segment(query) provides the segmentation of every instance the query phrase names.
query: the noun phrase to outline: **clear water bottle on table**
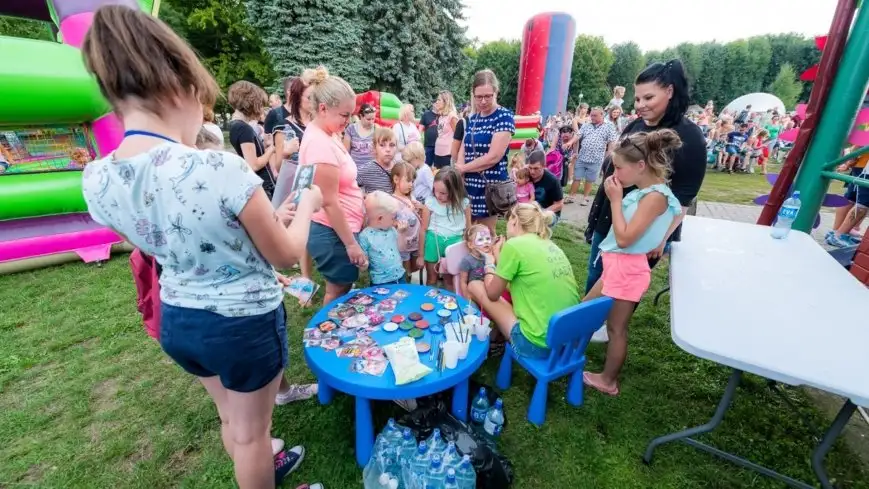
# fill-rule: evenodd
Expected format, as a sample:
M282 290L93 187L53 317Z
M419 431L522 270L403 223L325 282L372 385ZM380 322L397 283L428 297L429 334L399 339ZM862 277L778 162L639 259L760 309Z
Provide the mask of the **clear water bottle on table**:
M488 410L484 424L484 429L486 433L493 437L496 437L500 435L505 421L503 410L503 404L501 399L499 397L493 407Z
M801 206L800 195L800 191L795 191L792 196L783 203L778 213L777 218L772 227L771 236L777 239L783 239L787 237L798 214Z

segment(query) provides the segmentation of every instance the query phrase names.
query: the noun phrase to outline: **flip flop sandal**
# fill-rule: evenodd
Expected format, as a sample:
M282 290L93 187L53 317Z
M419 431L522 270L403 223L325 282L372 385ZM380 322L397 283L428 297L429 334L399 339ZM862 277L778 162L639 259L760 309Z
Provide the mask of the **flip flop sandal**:
M620 392L618 387L612 388L614 389L609 389L603 386L596 384L592 379L589 372L583 372L583 383L588 386L604 394L612 396L618 396Z
M324 486L320 483L315 483L313 484L303 484L297 487L296 489L324 489Z

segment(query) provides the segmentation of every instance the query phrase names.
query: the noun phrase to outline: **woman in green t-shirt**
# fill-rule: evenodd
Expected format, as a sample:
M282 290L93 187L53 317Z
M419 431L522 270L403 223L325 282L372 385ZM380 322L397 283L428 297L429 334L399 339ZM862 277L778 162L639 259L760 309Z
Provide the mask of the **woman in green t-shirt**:
M492 254L483 254L486 260L484 280L471 281L468 285L469 293L496 325L499 332L509 339L512 347L518 355L536 358L546 358L550 353L546 340L550 317L556 313L577 304L579 300L578 289L570 262L560 248L550 240L551 232L549 225L555 216L552 212L543 210L537 203L519 203L508 213L506 241L500 237L495 242ZM512 305L501 297L508 288L511 296Z

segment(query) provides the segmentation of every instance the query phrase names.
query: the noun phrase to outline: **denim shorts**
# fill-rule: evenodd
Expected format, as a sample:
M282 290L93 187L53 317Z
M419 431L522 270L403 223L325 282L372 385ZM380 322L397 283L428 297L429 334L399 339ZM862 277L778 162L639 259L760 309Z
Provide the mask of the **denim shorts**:
M858 208L865 208L869 207L869 188L865 187L860 187L854 184L848 184L845 188L845 198L851 202L855 203ZM851 176L865 179L869 178L869 175L863 175L864 168L852 168L850 174Z
M601 169L602 163L595 163L576 161L574 169L574 181L578 181L583 180L587 182L595 182L599 175Z
M530 342L521 331L520 324L517 322L513 327L511 331L510 340L511 347L516 355L529 358L540 359L544 359L548 358L551 352L551 349L538 346Z
M340 285L351 285L359 279L359 269L350 260L345 246L333 228L317 223L312 221L307 244L307 250L316 265L317 269L329 283ZM353 237L359 237L355 233Z
M238 392L251 392L261 389L274 379L288 365L288 349L285 310L283 304L272 311L261 315L242 317L226 317L209 311L172 306L162 303L161 308L161 321L160 342L163 349L176 363L189 373L198 377L219 377L224 388Z

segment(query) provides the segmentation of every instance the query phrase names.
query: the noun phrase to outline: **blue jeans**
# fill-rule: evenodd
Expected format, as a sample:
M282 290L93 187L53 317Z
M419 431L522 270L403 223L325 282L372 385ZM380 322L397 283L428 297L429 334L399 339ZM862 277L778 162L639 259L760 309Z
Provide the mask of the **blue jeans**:
M585 293L587 294L601 277L603 270L603 265L602 260L598 260L599 251L599 246L606 236L598 232L593 233L587 271L588 269Z

